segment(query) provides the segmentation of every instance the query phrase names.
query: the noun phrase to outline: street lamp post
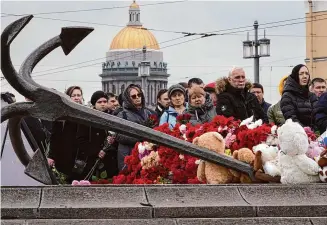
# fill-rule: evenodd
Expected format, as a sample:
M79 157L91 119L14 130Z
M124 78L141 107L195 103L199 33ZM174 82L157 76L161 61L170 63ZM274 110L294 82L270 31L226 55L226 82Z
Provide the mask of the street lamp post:
M254 58L254 79L255 83L259 83L259 61L260 57L266 57L270 56L270 39L265 38L265 30L264 33L264 38L258 40L258 28L259 26L258 21L255 21L253 27L254 25L254 41L250 41L249 38L249 32L247 35L247 40L243 42L243 58L247 59L250 58ZM260 54L259 51L259 46L260 48ZM253 47L254 49L254 54L253 51Z
M142 90L145 98L145 103L148 104L147 99L148 99L147 96L148 95L146 87L147 87L147 77L151 76L150 75L150 62L148 61L146 61L146 46L144 46L142 50L143 54L143 61L140 62L138 70L138 76L141 77L142 86Z

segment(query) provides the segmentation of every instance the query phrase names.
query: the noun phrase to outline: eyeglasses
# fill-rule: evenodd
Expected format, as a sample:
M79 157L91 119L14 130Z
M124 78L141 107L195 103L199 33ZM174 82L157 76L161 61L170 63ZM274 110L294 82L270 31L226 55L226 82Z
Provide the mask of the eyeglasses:
M133 99L140 98L142 97L142 94L140 93L138 94L133 95L129 96Z

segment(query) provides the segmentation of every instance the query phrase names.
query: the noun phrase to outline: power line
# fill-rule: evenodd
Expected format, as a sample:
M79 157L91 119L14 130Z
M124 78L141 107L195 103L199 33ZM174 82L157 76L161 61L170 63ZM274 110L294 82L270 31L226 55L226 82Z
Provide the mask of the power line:
M98 58L81 62L64 66L61 66L56 68L45 70L39 71L32 74L36 74L51 71L59 69L65 68L82 64L95 61L106 59L108 57L100 57L102 58ZM158 45L162 44L165 43L170 42L184 38L186 38L183 36L181 37L175 38L160 42L159 41ZM129 49L129 51L133 51L142 50L141 48L138 48L134 49ZM147 46L148 48L151 47L156 46L157 44L154 44L155 45L151 45ZM117 56L122 55L125 53L123 52L122 53L115 55ZM96 65L99 64L98 62ZM35 76L36 77L39 75Z
M62 11L48 12L33 13L23 14L17 14L7 15L10 16L21 16L33 14L34 15L40 15L59 14L69 13L84 12L95 11L108 10L125 8L129 8L131 6L129 5L127 6L122 6L106 7L89 9L71 10ZM183 0L181 1L168 1L156 3L142 4L140 4L138 5L143 7L146 6L160 5L165 4L169 4L185 2L189 1L187 0Z
M47 76L48 75L54 74L62 72L66 72L68 71L80 69L85 67L89 67L90 66L99 64L100 63L96 63L92 64L69 69L57 71L49 73L42 74L34 76L33 77ZM197 40L202 38L203 37L198 37L196 38L182 42L177 43L160 48L162 49L178 45L183 44L188 42ZM128 57L116 58L115 60L127 58L129 58L132 56L126 56ZM140 53L133 55L135 56L144 54L141 52Z

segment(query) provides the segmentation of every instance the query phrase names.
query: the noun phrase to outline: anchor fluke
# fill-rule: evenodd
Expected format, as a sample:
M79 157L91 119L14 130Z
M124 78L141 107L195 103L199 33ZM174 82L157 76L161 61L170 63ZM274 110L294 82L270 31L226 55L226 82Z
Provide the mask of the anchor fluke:
M62 40L61 46L66 56L67 55L82 41L82 40L94 30L93 28L85 27L63 27L60 35L61 42Z

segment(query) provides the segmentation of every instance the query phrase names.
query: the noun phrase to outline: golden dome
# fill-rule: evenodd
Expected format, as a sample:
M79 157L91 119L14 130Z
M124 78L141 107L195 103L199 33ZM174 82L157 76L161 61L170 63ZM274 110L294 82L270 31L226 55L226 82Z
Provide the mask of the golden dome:
M123 28L114 38L110 46L110 50L121 49L142 49L144 45L149 49L159 50L160 48L158 43L156 39L153 34L149 31L145 29L139 29L143 27L141 26L128 26L124 28Z
M134 1L133 2L130 6L131 9L139 9L139 5Z

